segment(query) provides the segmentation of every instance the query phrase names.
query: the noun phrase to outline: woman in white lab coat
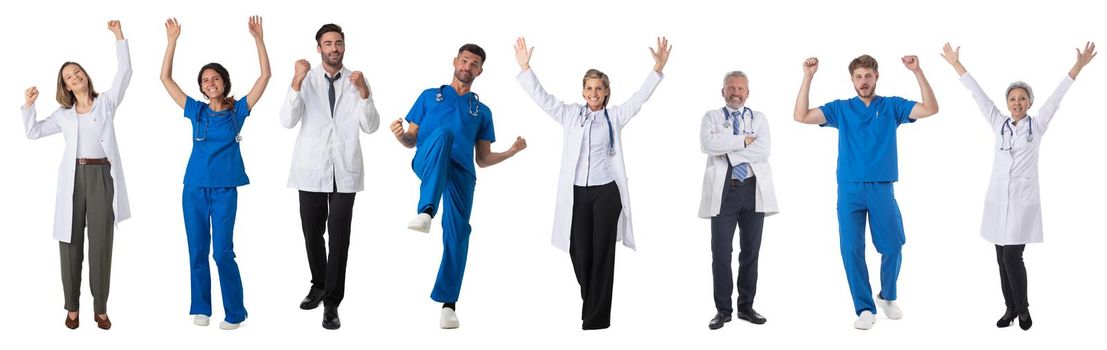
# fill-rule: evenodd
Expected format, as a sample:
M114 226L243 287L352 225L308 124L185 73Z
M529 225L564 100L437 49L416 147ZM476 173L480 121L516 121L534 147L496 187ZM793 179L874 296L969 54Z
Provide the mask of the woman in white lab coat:
M650 48L656 65L640 89L623 105L608 107L610 85L608 75L592 68L584 75L582 95L586 104L561 102L543 89L529 63L533 48L527 48L524 38L518 38L515 49L517 59L522 71L517 77L518 82L540 107L563 127L563 153L557 191L557 203L555 211L552 243L558 248L569 252L581 290L583 330L609 328L614 271L615 244L618 240L631 249L636 248L631 226L631 213L621 140L621 130L640 110L662 79L662 71L668 59L671 48L665 38L658 38L657 49Z
M75 62L65 62L58 72L56 98L61 106L44 120L38 120L34 103L40 94L35 86L25 91L26 102L21 109L27 137L31 139L62 133L66 142L58 176L53 237L59 241L65 308L68 312L64 325L71 329L77 328L85 232L88 227L90 289L94 298L94 319L100 329L110 329L111 323L105 311L109 290L114 226L130 217L127 194L114 127L115 113L124 96L131 77L128 42L123 37L120 22L112 20L106 25L116 38L117 71L110 89L101 94L96 91L90 78L81 65Z
M997 322L998 328L1009 327L1017 317L1023 330L1031 328L1032 320L1028 310L1026 272L1022 256L1026 244L1042 242L1042 223L1038 179L1038 162L1039 146L1062 99L1083 67L1096 55L1094 43L1088 42L1083 50L1078 49L1076 62L1035 116L1030 116L1027 111L1034 101L1033 90L1025 83L1020 81L1010 84L1006 91L1007 106L1010 116L1003 114L986 95L983 90L959 61L959 47L955 50L947 43L944 47L942 56L956 69L961 81L972 94L989 127L995 135L993 171L986 196L981 231L982 238L995 244L1002 288L1007 310Z

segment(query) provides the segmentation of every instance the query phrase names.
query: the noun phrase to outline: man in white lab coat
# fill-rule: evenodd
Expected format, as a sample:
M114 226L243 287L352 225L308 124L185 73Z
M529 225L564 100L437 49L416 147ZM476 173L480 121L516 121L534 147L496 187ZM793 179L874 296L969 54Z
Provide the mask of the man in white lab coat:
M734 309L731 301L734 285L731 264L735 228L739 229L739 257L737 318L756 324L763 324L767 320L752 308L756 290L757 268L764 218L778 212L773 184L771 168L768 162L770 138L768 121L763 114L744 106L749 94L748 77L742 71L731 71L724 76L724 84L721 90L726 106L719 109L709 111L703 116L700 133L701 151L708 155L704 176L699 217L711 219L711 238L713 289L717 314L709 323L710 330L718 329L731 320Z
M364 169L358 131L370 134L379 128L379 115L375 108L370 89L361 71L352 71L343 66L345 46L344 34L337 24L325 24L316 33L317 49L321 56L321 64L312 68L304 58L295 62L295 74L280 113L282 125L289 129L302 122L294 150L288 186L299 190L300 213L311 276L311 289L300 305L301 309L314 309L322 302L325 306L322 326L327 329L338 329L341 325L337 309L343 298L353 205L356 192L364 190ZM328 256L323 235L328 228L330 232Z

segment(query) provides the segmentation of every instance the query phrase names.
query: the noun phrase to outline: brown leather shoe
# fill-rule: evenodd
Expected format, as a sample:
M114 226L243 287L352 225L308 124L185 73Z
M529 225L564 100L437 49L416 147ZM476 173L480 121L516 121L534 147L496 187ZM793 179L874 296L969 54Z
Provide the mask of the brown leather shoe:
M79 323L78 318L69 318L67 313L65 321L65 326L69 329L75 329L79 327Z
M112 325L110 320L106 314L102 317L94 314L94 318L97 324L98 328L105 330L109 330L110 329Z

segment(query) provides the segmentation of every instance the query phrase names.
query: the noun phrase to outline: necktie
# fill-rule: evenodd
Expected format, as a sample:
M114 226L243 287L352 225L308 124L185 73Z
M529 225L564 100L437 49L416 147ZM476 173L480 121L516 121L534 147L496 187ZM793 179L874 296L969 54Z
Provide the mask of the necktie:
M337 72L333 78L327 77L324 73L324 77L325 77L329 83L328 94L330 109L332 117L333 118L334 109L336 100L334 85L335 81L340 78L342 72Z
M731 174L731 179L744 180L748 177L749 172L748 163L743 162L733 166ZM731 113L733 135L741 135L740 127L742 114L736 111Z

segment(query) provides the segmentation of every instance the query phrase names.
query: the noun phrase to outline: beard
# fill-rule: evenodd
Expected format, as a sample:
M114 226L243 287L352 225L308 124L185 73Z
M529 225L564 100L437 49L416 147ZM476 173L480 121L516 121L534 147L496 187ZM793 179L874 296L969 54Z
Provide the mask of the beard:
M875 86L872 86L867 89L867 94L862 91L864 90L855 87L855 91L859 97L866 99L872 98L875 94Z
M459 81L466 84L472 84L475 79L475 75L467 71L455 70L454 77Z
M322 61L329 66L334 67L342 67L342 63L344 55L342 53L338 53L332 58L330 54L325 54L321 55Z

